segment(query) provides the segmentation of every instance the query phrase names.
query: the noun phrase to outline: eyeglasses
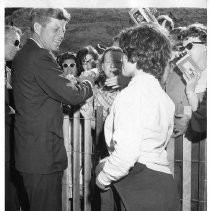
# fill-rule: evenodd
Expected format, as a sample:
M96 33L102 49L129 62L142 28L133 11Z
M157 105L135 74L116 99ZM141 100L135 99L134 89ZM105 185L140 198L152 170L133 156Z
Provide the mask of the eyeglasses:
M71 68L75 67L76 64L75 63L67 64L65 63L61 66L63 66L63 68L71 67Z
M192 49L194 44L206 44L203 42L192 42L190 43L189 43L185 46L183 46L179 47L179 50L182 51L186 49L191 50Z
M19 40L15 40L14 44L13 42L14 46L16 46L16 47L20 45L20 41Z

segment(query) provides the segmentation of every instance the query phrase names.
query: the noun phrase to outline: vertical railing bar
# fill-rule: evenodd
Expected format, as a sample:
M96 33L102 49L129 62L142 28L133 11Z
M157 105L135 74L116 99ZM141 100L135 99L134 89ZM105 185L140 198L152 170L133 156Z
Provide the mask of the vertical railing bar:
M95 153L96 153L95 157L96 161L95 161L97 165L98 160L100 159L99 156L100 156L99 153L99 146L100 136L103 130L103 108L102 106L98 106L96 110L96 133L95 148Z
M69 200L69 164L67 168L64 172L62 182L62 211L69 211L70 209ZM65 114L63 120L63 131L64 143L67 153L67 158L69 162L69 124L69 116Z
M200 140L199 146L200 144L199 153L199 161L200 159L199 166L199 210L205 211L207 210L207 206L206 185L206 167L207 167L206 160L206 139L205 139L201 141Z
M170 169L174 177L174 168L175 152L175 138L170 138L169 142L167 146L167 150L169 163Z
M88 113L87 117L84 120L84 211L91 211L91 202L90 198L91 190L91 171L92 167L91 162L92 149L92 145L91 126L91 113Z
M79 151L80 147L80 111L75 109L73 123L73 211L79 211L80 209L80 179L79 175L80 169L80 155Z
M191 143L187 138L183 136L183 199L182 210L185 211L191 211L191 159L192 147ZM191 107L189 106L184 106L184 114L190 114L191 110Z

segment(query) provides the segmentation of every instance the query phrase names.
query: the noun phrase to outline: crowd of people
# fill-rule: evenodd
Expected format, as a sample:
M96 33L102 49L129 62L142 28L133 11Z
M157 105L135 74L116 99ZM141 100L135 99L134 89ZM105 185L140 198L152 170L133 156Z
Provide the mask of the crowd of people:
M82 47L78 52L69 51L55 56L64 37L66 26L70 20L71 16L65 9L52 9L36 8L31 11L31 27L32 35L24 45L20 47L21 30L13 26L5 26L5 141L6 145L5 174L5 199L6 211L26 210L35 211L62 211L62 181L63 171L68 167L67 156L63 138L63 116L66 109L70 110L76 105L80 107L81 114L85 116L87 112L92 112L93 128L95 127L95 112L98 106L103 106L104 137L100 142L101 147L100 161L95 169L96 185L100 191L101 205L99 210L106 211L120 210L125 211L147 210L164 211L177 211L181 209L180 200L176 185L169 167L166 148L171 137L178 137L183 134L192 142L200 141L206 138L206 127L207 117L206 113L207 83L206 51L207 47L207 28L198 22L185 27L175 27L172 19L165 15L158 16L157 23L142 23L121 31L113 39L113 45L107 47L98 45L98 49L91 45ZM197 69L184 72L180 70L176 63L187 54L196 64ZM186 105L191 112L182 113ZM7 64L12 60L12 68Z

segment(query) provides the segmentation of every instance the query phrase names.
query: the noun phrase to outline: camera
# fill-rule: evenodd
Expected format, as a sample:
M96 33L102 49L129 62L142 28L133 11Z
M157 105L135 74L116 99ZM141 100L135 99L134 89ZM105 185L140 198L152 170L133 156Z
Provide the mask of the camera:
M182 52L178 51L177 50L175 57L169 62L174 66L176 66L176 63L182 58L186 55L187 55L187 51L180 51Z

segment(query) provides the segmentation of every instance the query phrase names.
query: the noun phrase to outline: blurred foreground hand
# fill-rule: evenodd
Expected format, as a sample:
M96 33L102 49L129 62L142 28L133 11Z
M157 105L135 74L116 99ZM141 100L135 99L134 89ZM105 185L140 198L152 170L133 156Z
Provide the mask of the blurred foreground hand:
M190 116L185 114L177 114L179 115L175 115L174 122L174 130L172 136L172 138L175 138L181 135L185 134L185 133L187 129L190 118Z

